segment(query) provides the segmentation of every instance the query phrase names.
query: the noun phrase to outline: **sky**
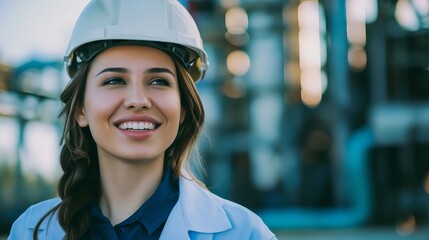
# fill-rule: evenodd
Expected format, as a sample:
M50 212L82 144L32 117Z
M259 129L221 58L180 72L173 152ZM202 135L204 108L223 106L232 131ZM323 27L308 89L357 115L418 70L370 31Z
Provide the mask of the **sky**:
M68 41L72 31L73 26L79 14L89 0L0 0L0 63L6 64L12 66L18 66L32 58L38 58L44 60L53 60L57 59L61 61L67 47Z
M0 64L5 64L13 67L17 67L35 58L39 60L55 60L62 61L74 24L81 11L90 0L0 0ZM52 124L41 122L33 122L21 130L14 118L0 117L0 131L2 135L0 139L0 167L4 164L13 164L17 159L21 159L21 170L25 173L30 175L35 173L51 180L56 177L58 165L57 157L59 153L59 136L58 129ZM20 150L17 149L19 131L23 131L24 139Z

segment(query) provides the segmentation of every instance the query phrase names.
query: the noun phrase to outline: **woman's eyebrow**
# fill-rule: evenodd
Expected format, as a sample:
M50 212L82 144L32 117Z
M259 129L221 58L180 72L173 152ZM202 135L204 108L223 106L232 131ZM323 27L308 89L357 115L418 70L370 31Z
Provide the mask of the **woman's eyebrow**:
M95 75L97 76L103 73L108 72L125 73L127 73L129 70L125 68L117 67L114 67L110 68L106 68L101 71ZM172 75L172 76L176 76L175 75L170 69L166 68L162 68L156 67L158 68L151 68L145 71L147 73L168 73Z
M95 75L97 76L103 73L108 72L110 72L125 73L129 71L125 68L114 67L112 68L106 68L101 71L97 74Z
M157 67L159 68L151 68L145 71L147 73L168 73L172 75L172 76L176 76L175 75L170 69L166 68L161 68Z

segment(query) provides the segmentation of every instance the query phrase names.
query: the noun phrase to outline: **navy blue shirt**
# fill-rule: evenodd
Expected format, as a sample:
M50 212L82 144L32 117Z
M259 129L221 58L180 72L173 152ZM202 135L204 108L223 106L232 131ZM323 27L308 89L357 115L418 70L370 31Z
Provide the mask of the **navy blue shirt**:
M160 184L154 193L137 211L124 221L114 226L110 223L109 219L104 216L99 208L98 201L94 201L90 206L90 213L92 217L92 222L88 232L84 235L83 239L105 239L118 240L137 239L152 240L159 239L165 223L171 211L177 202L179 195L179 189L178 180L174 178L172 170L168 167L165 168L168 170L164 170L163 177Z

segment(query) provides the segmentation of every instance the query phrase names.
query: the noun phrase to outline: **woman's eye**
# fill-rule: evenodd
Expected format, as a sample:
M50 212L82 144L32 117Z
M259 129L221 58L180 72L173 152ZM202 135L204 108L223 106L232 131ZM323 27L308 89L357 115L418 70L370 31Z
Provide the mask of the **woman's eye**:
M156 78L152 80L152 82L151 80L149 84L152 85L156 85L169 86L170 84L171 83L167 80L162 78Z
M103 82L105 83L102 84L107 85L124 85L125 83L123 79L118 77L112 77L114 78L110 78Z

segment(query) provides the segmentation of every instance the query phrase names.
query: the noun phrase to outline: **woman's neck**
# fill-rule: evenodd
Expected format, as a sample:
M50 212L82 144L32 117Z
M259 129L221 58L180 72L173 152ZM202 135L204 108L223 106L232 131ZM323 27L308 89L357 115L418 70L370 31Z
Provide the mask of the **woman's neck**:
M99 204L102 212L110 221L113 226L123 221L133 214L155 191L161 181L163 173L163 159L154 159L149 162L139 163L131 163L117 160L107 159L100 159L100 172L102 192Z

